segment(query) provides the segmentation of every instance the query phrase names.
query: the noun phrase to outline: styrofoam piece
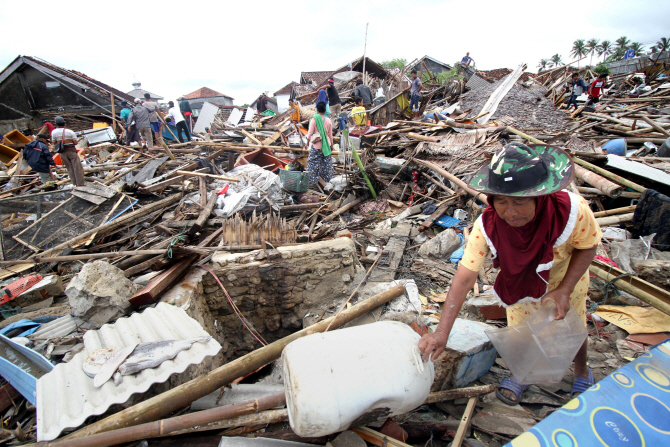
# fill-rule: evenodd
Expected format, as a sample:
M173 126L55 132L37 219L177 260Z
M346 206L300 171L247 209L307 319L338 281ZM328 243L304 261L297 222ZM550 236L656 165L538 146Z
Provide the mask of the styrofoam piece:
M477 379L486 373L492 366L496 358L497 352L484 332L491 328L485 324L480 322L457 318L451 330L447 344L447 348L457 351L463 355L455 362L461 362L456 373L455 382L455 387L463 387Z
M188 316L184 310L162 302L153 307L117 320L114 324L106 324L98 330L87 332L84 336L84 350L78 354L68 363L59 364L49 373L40 378L37 383L37 429L38 441L49 441L54 439L66 428L74 428L80 426L89 416L103 414L111 405L124 403L134 394L146 392L152 384L165 382L172 374L184 372L189 365L201 363L206 357L216 355L221 349L220 344L212 338L206 343L195 343L187 350L181 352L172 360L166 361L156 368L146 369L135 375L124 376L122 383L116 387L111 379L100 388L94 388L93 380L84 373L82 366L89 353L99 349L113 346L121 348L133 343L141 343L165 340L177 340L209 335L197 321Z

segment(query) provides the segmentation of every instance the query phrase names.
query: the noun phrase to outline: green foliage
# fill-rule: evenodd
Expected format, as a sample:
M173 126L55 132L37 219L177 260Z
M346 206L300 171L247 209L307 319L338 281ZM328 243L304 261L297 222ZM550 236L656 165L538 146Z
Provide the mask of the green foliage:
M574 41L572 49L570 55L579 58L581 58L587 53L585 41L582 39L578 39Z
M384 68L388 69L395 68L399 68L401 69L405 67L407 63L407 60L403 58L394 58L394 59L382 61L381 64Z
M550 59L551 63L553 67L557 67L564 64L561 57L558 53L555 53Z
M637 42L635 42L631 44L629 48L631 48L635 51L635 55L637 56L642 55L644 51L644 47L641 43Z
M628 49L631 42L626 36L623 36L616 40L616 42L617 48L621 49L625 52L626 49Z
M608 67L607 67L602 63L601 63L593 70L594 72L595 73L600 74L604 73L609 75L610 73L610 71Z
M538 73L540 73L544 70L546 69L550 62L548 59L541 59L537 66L539 68Z

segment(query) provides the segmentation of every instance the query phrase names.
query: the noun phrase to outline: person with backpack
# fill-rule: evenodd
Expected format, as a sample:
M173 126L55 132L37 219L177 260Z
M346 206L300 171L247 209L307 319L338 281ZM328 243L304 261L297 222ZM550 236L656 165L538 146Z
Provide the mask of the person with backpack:
M34 141L26 144L23 149L23 155L24 159L32 169L33 171L37 172L42 183L45 185L52 179L51 166L56 166L51 154L48 146L46 143L49 139L49 134L39 134Z
M309 184L317 184L320 176L325 182L329 182L334 175L334 170L331 157L331 148L333 144L333 128L331 120L325 116L326 110L326 103L321 101L316 104L317 113L310 120L308 133L306 137L310 146L310 150L307 163L307 169L310 173Z

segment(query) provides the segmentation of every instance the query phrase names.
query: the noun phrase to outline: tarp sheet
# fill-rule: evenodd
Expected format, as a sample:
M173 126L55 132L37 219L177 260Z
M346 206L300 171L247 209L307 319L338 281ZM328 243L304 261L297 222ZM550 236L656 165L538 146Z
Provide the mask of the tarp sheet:
M541 422L506 445L508 446L566 447L589 446L625 446L634 447L670 445L670 342L665 342L652 349L646 354L617 370L568 403Z

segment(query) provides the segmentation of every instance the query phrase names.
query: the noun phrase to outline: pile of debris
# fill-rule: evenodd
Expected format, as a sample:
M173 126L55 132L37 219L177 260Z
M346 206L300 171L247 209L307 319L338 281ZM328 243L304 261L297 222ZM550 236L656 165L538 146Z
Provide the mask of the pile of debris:
M422 378L434 369L423 398L407 409L372 408L332 432L308 438L296 427L295 394L286 345L342 327L348 330L388 323L423 334L435 328L475 221L487 205L485 197L468 187L468 181L507 141L556 145L571 153L577 176L568 189L586 198L605 234L592 264L588 308L589 366L600 381L670 336L669 233L664 222L670 188L670 165L655 145L670 136L670 111L663 77L649 82L653 90L630 99L623 93L628 87L618 82L592 112L580 110L574 115L555 106L555 92L567 71L529 79L512 70L503 80L465 92L465 79L426 78L421 105L423 120L410 122L406 73L367 73L385 97L368 111L372 125L342 128L332 153L336 177L308 185L305 123L293 123L286 113L270 116L230 111L225 119L212 115L214 133L196 133L191 143L167 143L144 151L115 141L83 142L79 147L87 185L73 188L60 167L55 181L43 186L36 173L22 163L20 151L35 135L15 131L3 137L8 149L0 201L2 217L0 275L5 292L0 309L3 352L0 372L5 379L0 407L6 425L0 442L55 441L54 445L113 445L161 436L175 442L221 445L258 444L252 437L326 445L422 445L428 442L498 446L524 433L571 399L573 369L558 383L531 386L517 406L506 406L496 399L495 386L512 373L485 333L506 326L506 313L492 292L497 272L488 258L455 323L446 351L430 363L416 361ZM343 69L339 85L344 99L362 73ZM366 347L367 343L349 343L323 353L326 358ZM625 149L607 150L621 136ZM413 350L419 336L409 330ZM356 389L360 377L345 381Z

